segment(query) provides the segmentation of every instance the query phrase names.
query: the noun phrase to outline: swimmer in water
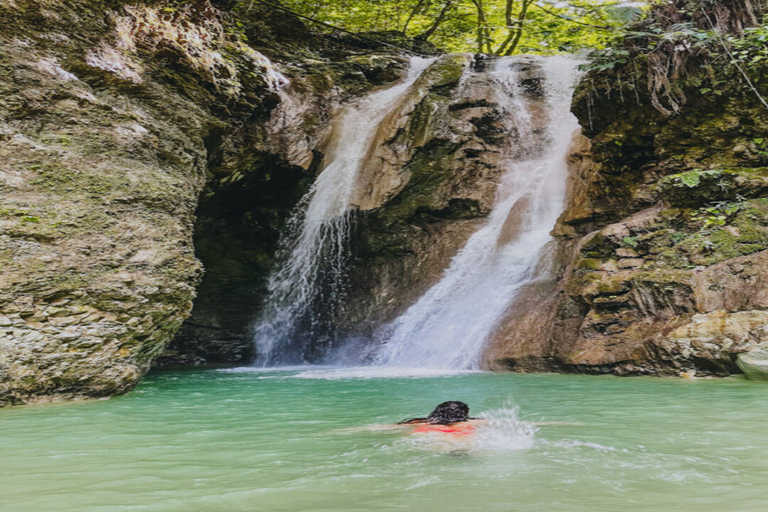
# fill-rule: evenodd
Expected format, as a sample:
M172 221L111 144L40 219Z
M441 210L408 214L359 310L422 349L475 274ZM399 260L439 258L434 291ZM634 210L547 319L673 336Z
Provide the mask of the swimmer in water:
M434 432L447 433L455 435L468 435L473 433L475 429L475 424L484 420L469 417L469 407L465 403L458 401L449 401L439 404L428 417L422 418L412 418L398 423L398 425L414 425L413 433L430 433Z
M474 433L477 427L487 421L481 418L473 418L469 416L469 406L461 401L448 401L440 404L426 417L408 419L395 424L383 425L372 425L342 429L338 431L363 431L386 430L413 427L410 433L445 433L457 436L464 436ZM578 426L578 423L562 422L533 422L523 421L519 423L533 426L556 425L569 425Z

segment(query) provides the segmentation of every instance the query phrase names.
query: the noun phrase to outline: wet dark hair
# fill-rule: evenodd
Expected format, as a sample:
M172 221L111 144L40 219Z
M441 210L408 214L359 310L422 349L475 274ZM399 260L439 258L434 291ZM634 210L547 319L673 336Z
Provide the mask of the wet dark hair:
M465 403L458 401L448 401L440 404L432 411L428 417L424 418L414 418L400 422L400 424L417 423L425 423L445 425L469 420L469 407Z

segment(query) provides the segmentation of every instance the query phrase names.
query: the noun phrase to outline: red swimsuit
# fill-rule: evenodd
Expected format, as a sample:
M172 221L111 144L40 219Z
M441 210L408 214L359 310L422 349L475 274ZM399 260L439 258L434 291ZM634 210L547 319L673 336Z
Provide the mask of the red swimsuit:
M469 423L457 423L449 425L429 424L423 424L414 428L413 433L428 433L435 432L448 433L457 436L464 436L472 434L476 428Z

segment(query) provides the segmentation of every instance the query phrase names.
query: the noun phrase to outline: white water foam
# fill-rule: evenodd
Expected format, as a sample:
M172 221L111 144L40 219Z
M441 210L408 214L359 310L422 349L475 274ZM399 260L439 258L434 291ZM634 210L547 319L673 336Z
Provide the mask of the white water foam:
M422 368L381 367L345 367L318 365L292 365L290 366L256 367L239 367L216 370L223 373L250 374L264 374L281 378L315 379L319 380L376 379L432 378L481 373L475 370L453 370Z
M225 373L239 373L260 374L283 373L307 371L308 368L317 369L334 368L329 366L290 365L288 366L256 367L252 366L244 367L227 368L216 370L217 371Z
M503 106L520 137L510 150L517 155L506 162L507 170L499 187L497 203L487 223L472 236L444 273L442 279L385 330L384 343L375 358L378 365L452 369L477 367L484 346L497 328L521 288L544 277L539 262L546 244L552 240L549 234L563 208L567 173L566 154L574 132L579 128L576 118L569 112L572 91L578 77L578 62L568 57L550 57L537 60L543 70L547 123L545 136L538 134L532 126L529 103L522 100L517 58L501 58L493 74L501 90L506 92L507 101ZM503 242L510 215L519 216L518 234L507 242Z
M453 376L477 372L468 370L453 370L426 368L358 367L350 367L348 368L314 369L304 371L294 375L295 378L310 379L332 380L355 379L392 379L415 378L431 378Z
M260 365L270 365L282 362L287 358L300 361L304 359L302 349L325 321L312 313L313 304L323 303L325 311L332 311L343 298L343 276L349 225L350 204L359 172L380 122L398 105L399 101L433 60L413 57L405 80L394 86L374 93L344 111L335 128L335 145L331 147L324 161L324 167L307 194L302 198L281 237L277 258L278 264L268 281L268 300L254 328L254 338Z
M501 408L483 412L478 416L484 421L476 427L475 432L470 435L462 436L447 435L440 432L414 434L400 441L416 449L445 453L466 452L476 454L498 454L499 452L525 450L535 448L535 435L538 430L533 423L519 420L519 408L513 405L509 405Z

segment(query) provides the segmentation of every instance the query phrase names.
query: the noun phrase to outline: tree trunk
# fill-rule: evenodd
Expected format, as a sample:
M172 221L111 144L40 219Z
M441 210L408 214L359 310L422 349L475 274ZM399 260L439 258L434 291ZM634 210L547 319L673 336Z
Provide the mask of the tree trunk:
M477 35L478 53L486 53L487 48L487 53L491 53L490 44L490 33L486 16L482 4L482 0L472 0L477 10L478 27L477 28Z
M508 35L503 42L494 53L497 55L501 55L507 47L512 40L515 34L512 17L513 7L516 0L506 0L505 17L505 24L508 31Z
M413 8L404 25L401 32L405 35L408 27L414 16L420 12L427 0L419 0L415 7Z
M523 0L523 2L520 13L518 16L516 32L515 36L512 42L509 47L504 54L506 56L512 55L516 51L522 37L524 29L524 25L528 11L528 8L533 4L535 0Z
M424 32L415 37L415 38L423 41L427 41L434 33L438 28L445 18L447 14L453 5L453 0L446 0L438 16L433 24Z

